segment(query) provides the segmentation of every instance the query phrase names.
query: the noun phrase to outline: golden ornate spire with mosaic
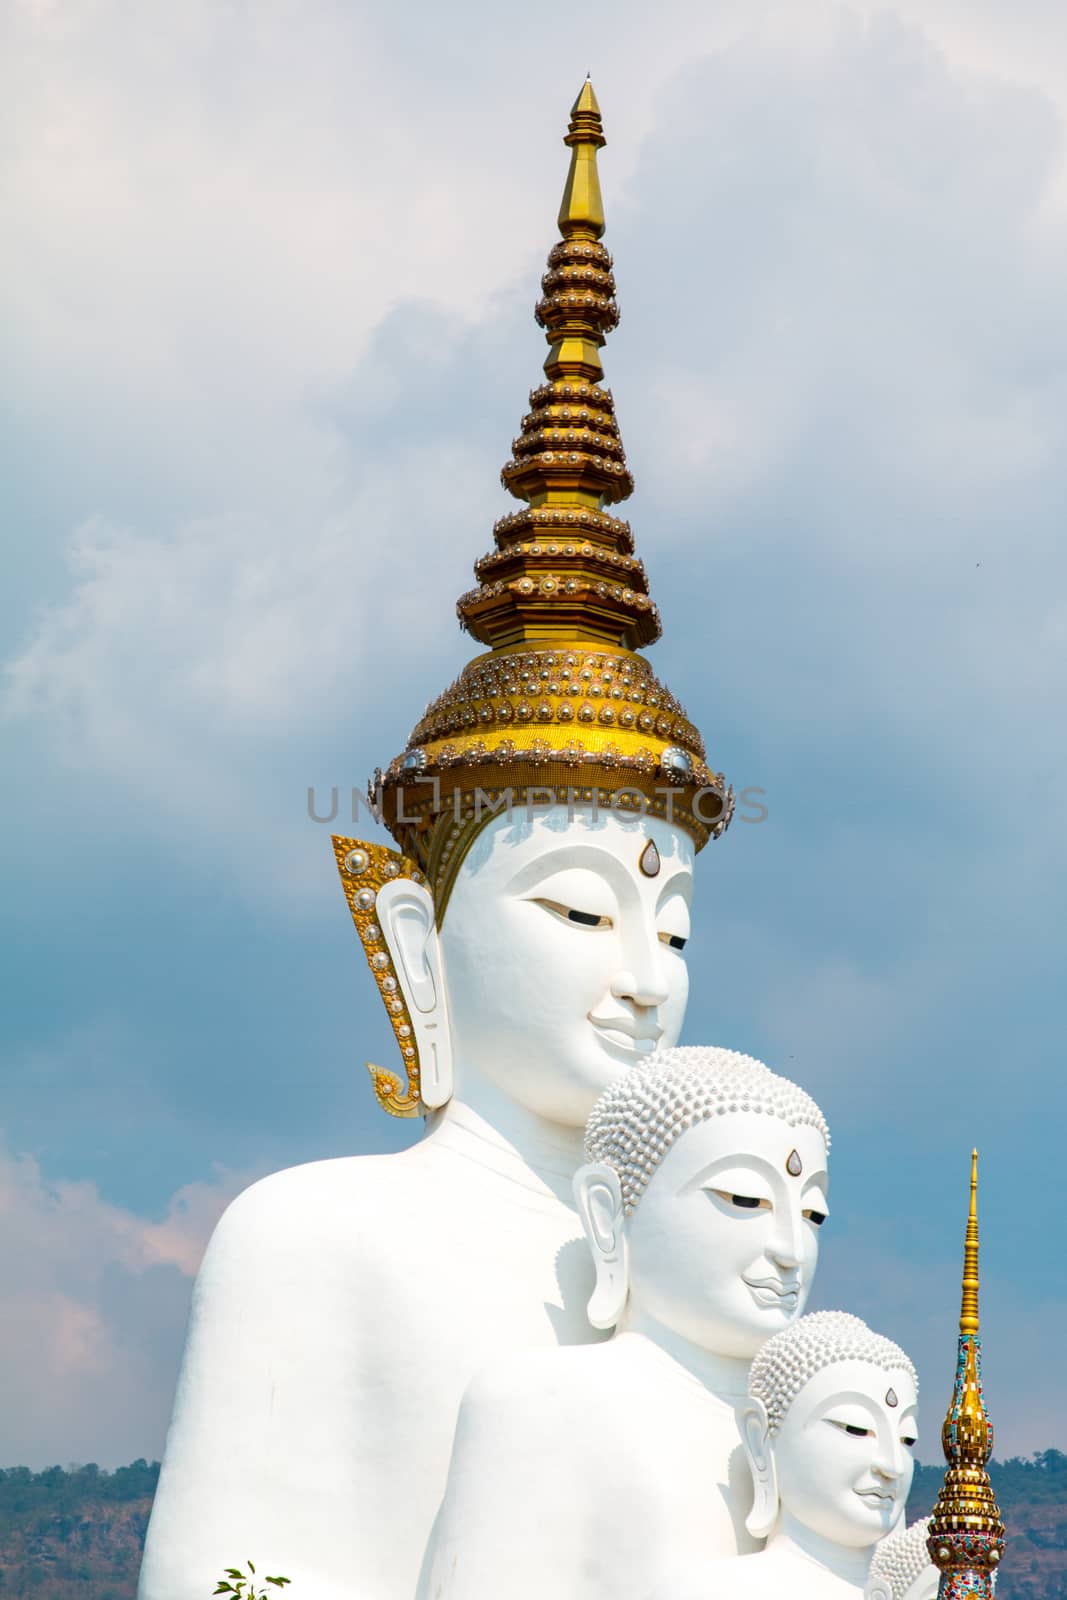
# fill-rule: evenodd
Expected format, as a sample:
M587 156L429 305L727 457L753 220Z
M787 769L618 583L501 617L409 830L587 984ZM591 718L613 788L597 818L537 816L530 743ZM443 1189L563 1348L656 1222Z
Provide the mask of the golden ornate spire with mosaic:
M957 1365L953 1395L942 1430L942 1443L948 1466L929 1527L928 1550L940 1573L939 1600L990 1600L995 1591L996 1579L1004 1547L1004 1527L986 1468L993 1448L993 1427L985 1409L981 1378L981 1354L979 1332L979 1240L977 1214L977 1150L971 1160L970 1202L966 1233Z
M596 155L606 142L593 85L587 80L573 106L565 141L571 158L558 220L561 238L550 251L535 314L549 345L544 372L501 475L503 485L523 506L494 525L495 548L474 564L478 585L458 600L459 625L486 648L426 710L401 753L370 784L371 803L401 852L385 863L380 845L336 837L336 858L355 921L379 984L393 980L384 951L366 937L377 925L352 896L370 892L350 863L415 878L429 888L440 924L460 864L478 832L507 804L591 805L664 818L689 832L699 849L729 825L733 797L720 773L708 767L700 733L639 651L660 637L660 619L628 524L610 510L633 491L610 389L604 388L600 351L619 318L611 256L600 240L605 227ZM382 1105L399 1116L420 1111L418 1051L393 985L382 992L406 1060L407 1088L383 1069L371 1068Z

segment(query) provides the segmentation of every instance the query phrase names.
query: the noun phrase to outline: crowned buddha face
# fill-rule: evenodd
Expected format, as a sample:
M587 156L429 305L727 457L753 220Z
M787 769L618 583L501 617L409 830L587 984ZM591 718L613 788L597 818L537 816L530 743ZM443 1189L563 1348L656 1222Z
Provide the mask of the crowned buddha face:
M662 631L630 526L615 513L633 488L610 390L603 387L599 350L619 320L609 252L599 243L604 223L595 158L605 141L597 101L588 82L574 105L566 139L571 165L558 218L562 238L553 245L536 315L550 348L501 480L522 506L494 524L494 548L475 563L476 584L456 604L462 627L483 648L427 707L402 750L372 782L376 811L433 899L433 923L407 889L382 899L387 950L371 948L370 961L383 986L384 960L396 960L403 998L386 988L408 1080L372 1067L380 1100L399 1116L440 1109L454 1090L473 1099L476 1079L554 1123L580 1128L600 1090L651 1050L676 1039L686 1003L684 946L693 855L728 825L733 802L723 776L708 766L700 731L641 653ZM479 797L498 803L517 793L521 807L486 824ZM547 796L547 811L526 816L525 799ZM337 842L342 873L346 854L362 846ZM594 795L606 811L591 816Z
M914 1469L917 1399L914 1377L904 1368L889 1371L862 1360L834 1362L810 1378L791 1402L771 1444L780 1508L795 1522L838 1545L860 1549L876 1543L897 1525L904 1513Z
M517 805L511 818L500 814L474 840L457 875L439 935L458 1092L463 1093L464 1073L476 1072L536 1114L563 1125L582 1126L597 1096L618 1074L679 1036L688 994L686 959L694 848L689 835L659 819L554 806L530 813Z
M674 1140L625 1225L631 1305L698 1346L723 1356L750 1359L764 1341L803 1312L817 1262L820 1230L828 1211L827 1147L819 1129L793 1126L772 1114L738 1111L698 1122Z

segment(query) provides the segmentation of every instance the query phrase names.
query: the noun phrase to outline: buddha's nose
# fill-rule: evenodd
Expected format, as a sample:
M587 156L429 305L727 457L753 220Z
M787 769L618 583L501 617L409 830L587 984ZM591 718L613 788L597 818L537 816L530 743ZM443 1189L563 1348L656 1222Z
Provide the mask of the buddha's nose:
M625 919L620 930L622 936L618 953L620 965L611 982L611 992L615 998L628 1001L638 1008L649 1009L665 1004L669 997L661 956L663 949L654 926L650 926L642 916Z
M802 1255L799 1233L801 1218L793 1215L788 1205L776 1210L776 1225L774 1234L767 1248L769 1257L782 1269L788 1271L796 1270L801 1265Z
M891 1485L898 1483L903 1476L905 1470L904 1447L898 1440L890 1439L881 1441L878 1455L872 1463L872 1472Z
M611 984L611 993L615 998L628 1001L638 1008L649 1009L662 1005L668 1000L668 993L661 981L657 981L657 974L651 969L638 972L625 968L616 973Z

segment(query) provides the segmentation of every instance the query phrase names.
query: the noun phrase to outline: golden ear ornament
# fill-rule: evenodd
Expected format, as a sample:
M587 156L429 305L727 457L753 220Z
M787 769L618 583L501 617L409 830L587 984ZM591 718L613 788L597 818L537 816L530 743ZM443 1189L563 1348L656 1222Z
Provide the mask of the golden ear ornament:
M381 845L333 835L335 857L353 923L400 1048L405 1078L389 1069L367 1062L378 1102L385 1111L397 1117L422 1116L425 1110L420 1095L420 1063L414 1028L376 910L378 893L386 884L405 878L429 890L424 874L412 859Z

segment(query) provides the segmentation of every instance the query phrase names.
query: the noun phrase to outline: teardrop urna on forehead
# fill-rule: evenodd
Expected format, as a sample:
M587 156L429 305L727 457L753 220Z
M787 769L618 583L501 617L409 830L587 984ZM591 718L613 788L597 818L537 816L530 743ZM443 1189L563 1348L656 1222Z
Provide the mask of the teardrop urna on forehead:
M479 586L459 601L461 623L486 648L433 704L379 784L383 816L400 849L337 840L342 882L369 965L395 1028L403 1072L374 1068L374 1088L387 1111L426 1117L426 1137L404 1154L323 1161L277 1173L242 1194L217 1226L196 1285L188 1338L143 1565L140 1600L198 1600L243 1552L298 1580L303 1600L395 1600L411 1595L445 1481L459 1400L475 1371L503 1352L592 1339L585 1311L591 1285L571 1192L585 1120L597 1096L621 1071L679 1036L688 990L685 954L695 852L727 825L730 802L693 725L638 652L660 629L628 525L607 510L632 488L598 352L617 317L595 159L604 139L592 85L586 84L571 114L569 176L537 315L551 348L503 478L523 508L496 524L496 548L476 564Z

